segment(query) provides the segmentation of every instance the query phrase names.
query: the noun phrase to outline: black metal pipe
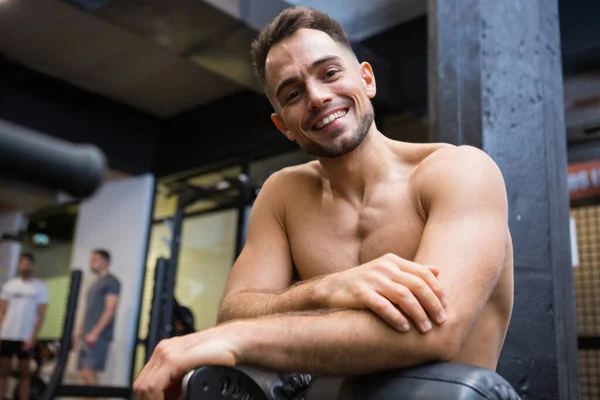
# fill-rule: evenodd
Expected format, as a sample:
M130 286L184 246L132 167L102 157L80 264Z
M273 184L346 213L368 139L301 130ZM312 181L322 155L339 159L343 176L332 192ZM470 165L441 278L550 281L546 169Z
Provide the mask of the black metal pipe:
M77 145L29 130L17 125L0 120L0 175L20 181L24 181L45 188L64 191L75 197L86 197L92 194L100 185L107 165L104 153L94 145Z
M180 197L178 201L178 206L173 218L172 231L172 237L170 249L170 257L166 266L164 286L162 293L162 302L161 332L160 336L165 339L171 337L174 331L173 320L174 290L176 283L176 277L181 240L184 209L181 203L185 200Z
M133 382L135 378L135 373L138 348L139 334L141 319L141 310L144 297L143 285L139 293L138 304L140 305L137 310L136 315L136 324L135 331L132 333L135 345L134 344L132 357L130 363L130 373L129 382ZM146 239L144 251L145 256L144 259L144 266L141 279L142 285L144 284L147 274L147 268L149 253L150 242L152 234L153 226L151 222L147 227L146 232ZM152 221L154 213L155 204L157 200L155 196L157 184L155 179L153 187L153 192L151 205L148 214L149 220Z
M244 206L250 205L253 203L240 199L233 199L235 200L225 203L221 204L209 209L205 209L186 213L184 215L184 219L197 217L217 212L229 210L238 208ZM155 219L152 222L153 225L158 224L162 224L170 220L174 217L170 216L165 218Z
M62 382L65 369L72 343L72 337L78 297L81 284L82 274L81 270L72 270L71 277L67 307L63 328L63 335L61 340L58 361L53 372L51 379L43 395L43 400L50 400L56 398L56 392Z
M161 307L162 299L162 294L164 290L164 282L167 265L167 260L161 257L157 259L155 270L155 275L153 293L146 344L145 360L147 363L157 344L163 339L161 327L165 322L161 321L162 311Z

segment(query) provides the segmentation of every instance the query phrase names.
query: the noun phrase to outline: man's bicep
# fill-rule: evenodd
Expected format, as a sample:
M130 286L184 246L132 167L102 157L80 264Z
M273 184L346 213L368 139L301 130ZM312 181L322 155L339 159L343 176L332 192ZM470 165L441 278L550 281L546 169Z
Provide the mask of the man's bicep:
M251 210L245 244L229 275L225 290L225 296L229 293L249 290L270 292L287 288L291 282L293 270L292 261L287 236L284 225L285 193L281 179L271 177L264 185Z
M420 264L437 266L440 270L439 279L449 300L449 313L466 333L487 301L497 281L506 257L506 248L509 237L507 222L507 201L503 178L494 163L485 156L470 150L457 150L457 154L439 165L444 171L439 176L440 180L430 184L428 217L419 248L414 261Z

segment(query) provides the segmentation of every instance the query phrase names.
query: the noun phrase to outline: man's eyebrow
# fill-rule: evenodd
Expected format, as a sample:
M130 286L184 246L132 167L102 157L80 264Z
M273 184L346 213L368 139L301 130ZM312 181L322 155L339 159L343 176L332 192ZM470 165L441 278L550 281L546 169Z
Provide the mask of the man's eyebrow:
M283 80L277 87L275 93L275 97L279 97L280 92L288 86L292 85L299 80L298 76L294 75ZM332 61L341 61L341 58L339 56L329 55L321 58L313 62L309 68L311 71L323 64Z
M310 71L325 63L332 61L341 61L341 59L339 56L329 55L321 58L313 62L310 67Z
M289 77L282 81L277 87L275 95L277 99L278 98L280 94L280 92L288 86L292 85L298 81L299 80L298 76L293 76Z

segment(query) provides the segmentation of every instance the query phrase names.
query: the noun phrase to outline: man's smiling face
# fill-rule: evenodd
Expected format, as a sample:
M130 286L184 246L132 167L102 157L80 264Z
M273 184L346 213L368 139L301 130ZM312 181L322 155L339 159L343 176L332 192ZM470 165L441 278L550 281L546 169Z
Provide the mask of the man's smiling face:
M272 47L266 59L265 69L267 94L277 112L272 115L272 119L276 125L290 140L294 140L308 153L317 157L329 158L342 156L357 148L362 142L373 124L374 114L370 99L376 94L375 80L371 66L367 63L359 63L352 52L332 39L329 35L322 31L311 29L300 29L294 34Z

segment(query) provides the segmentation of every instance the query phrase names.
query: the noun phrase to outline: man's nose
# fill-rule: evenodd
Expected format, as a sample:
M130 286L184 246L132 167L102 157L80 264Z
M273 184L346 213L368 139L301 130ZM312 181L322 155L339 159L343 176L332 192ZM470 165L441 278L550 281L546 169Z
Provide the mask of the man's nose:
M307 89L308 98L308 102L307 106L310 111L314 111L319 109L323 107L326 103L331 101L333 97L331 91L324 85L316 83L308 85Z

